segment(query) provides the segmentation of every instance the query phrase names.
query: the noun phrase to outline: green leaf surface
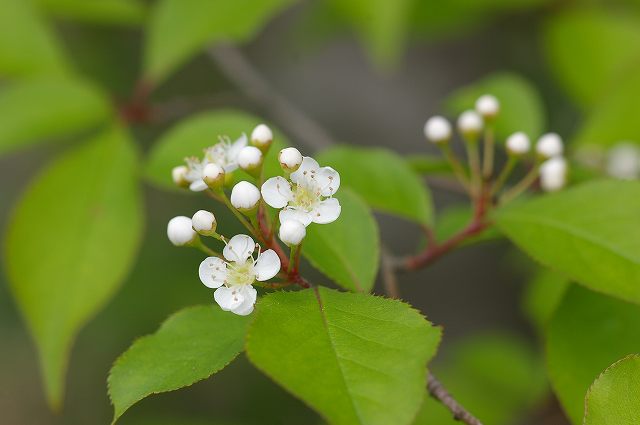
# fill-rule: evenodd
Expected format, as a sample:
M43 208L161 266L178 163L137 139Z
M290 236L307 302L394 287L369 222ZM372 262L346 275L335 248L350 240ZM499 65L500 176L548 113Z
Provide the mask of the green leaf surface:
M279 292L263 297L257 307L255 320L250 327L246 349L251 362L275 381L319 412L333 425L403 425L411 422L422 401L426 383L426 364L436 351L440 338L440 330L430 325L421 314L402 302L363 294L344 293L321 287L295 292Z
M135 258L143 230L142 202L137 179L137 156L129 136L124 129L114 126L103 134L57 159L36 178L18 203L9 226L5 243L6 269L12 292L34 338L38 349L47 399L52 407L59 408L63 400L64 377L71 345L78 331L115 293L126 275Z
M267 21L280 12L293 1L290 0L159 0L152 9L147 35L144 65L146 77L150 82L157 84L167 77L172 71L208 45L214 45L218 42L242 42L249 39L265 25Z
M376 148L363 148L348 146L337 146L323 152L316 157L321 165L328 165L339 171L342 185L349 187L357 193L370 205L375 209L403 217L421 224L429 225L433 220L432 204L428 190L417 175L401 157L389 150Z
M404 158L409 165L416 173L426 175L442 174L443 175L452 175L453 172L449 163L444 157L440 156L425 154L412 154Z
M108 381L110 397L115 409L114 422L131 406L149 395L176 390L207 378L229 364L243 349L245 336L251 316L239 316L223 311L217 306L210 305L187 308L169 317L155 333L137 340L131 347L118 358L110 372Z
M584 413L584 399L589 387L601 372L615 361L629 354L640 352L640 307L592 292L573 284L568 291L559 307L548 325L545 336L546 344L547 370L553 387L565 411L574 424L581 425Z
M39 7L46 13L53 16L81 22L104 24L133 25L139 25L145 22L147 14L147 6L142 2L138 0L36 0Z
M3 124L0 128L0 154L29 145L59 140L62 136L73 135L105 121L110 113L110 105L102 93L92 85L84 81L65 78L39 78L41 77L14 83L0 90L0 114L3 118Z
M38 13L31 0L0 0L0 50L0 75L14 77L48 74L59 75L68 73L68 66L66 58L58 41L53 33L46 23Z
M558 193L516 203L497 212L495 217L498 227L517 245L536 260L569 278L594 290L640 304L640 182L625 182L609 180L603 180L583 184Z
M446 102L446 108L453 114L458 114L469 109L473 109L477 99L484 94L491 94L497 97L500 102L500 113L495 123L495 132L501 143L511 134L518 131L522 131L533 138L537 137L545 131L546 121L545 111L541 97L532 84L517 74L505 73L496 73L468 86L455 91Z
M541 333L544 330L546 325L563 299L564 295L570 286L570 282L566 278L559 274L548 269L540 269L536 275L528 284L525 290L523 298L523 309L526 315Z
M322 272L340 286L351 291L370 292L374 285L379 263L380 243L379 229L375 220L368 207L357 195L345 188L341 188L335 197L341 202L341 216L333 223L319 225L314 223L307 228L307 233L302 246L302 253L314 267Z
M640 61L640 19L634 14L615 14L605 10L582 8L574 8L571 12L557 15L549 20L544 31L544 42L549 65L559 81L569 94L580 104L588 107L598 103L616 83L638 71L629 66Z
M640 419L640 356L635 354L626 357L615 363L604 371L592 385L585 399L586 413L585 411L584 425L636 425Z

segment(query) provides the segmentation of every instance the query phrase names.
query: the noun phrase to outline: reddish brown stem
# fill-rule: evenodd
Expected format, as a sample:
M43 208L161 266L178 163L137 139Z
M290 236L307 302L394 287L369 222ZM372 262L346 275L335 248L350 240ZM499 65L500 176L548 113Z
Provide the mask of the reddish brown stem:
M151 107L149 103L149 97L153 89L153 85L144 80L140 80L136 85L130 99L118 108L121 118L128 123L145 123L149 121L151 116Z

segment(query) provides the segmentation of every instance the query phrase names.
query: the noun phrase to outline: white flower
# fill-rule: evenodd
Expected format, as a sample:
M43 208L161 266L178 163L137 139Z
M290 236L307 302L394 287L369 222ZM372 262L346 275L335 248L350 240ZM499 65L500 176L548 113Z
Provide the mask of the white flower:
M203 210L199 210L193 215L192 220L192 226L195 231L202 234L206 235L210 234L216 230L217 224L214 214L208 211Z
M291 182L279 176L268 179L262 186L261 190L263 198L267 204L274 208L282 209L279 214L280 222L283 223L291 219L298 220L307 227L311 222L322 224L333 222L340 216L341 208L338 200L332 197L338 189L340 184L339 174L332 167L320 167L314 159L309 157L304 157L300 167L290 175Z
M498 100L495 96L489 94L485 94L477 99L475 106L477 112L486 119L491 119L495 118L498 114L500 110L500 104Z
M306 235L306 229L303 223L295 219L291 219L286 221L282 222L279 230L279 237L283 242L289 246L295 246L300 244Z
M272 249L262 252L258 251L257 256L254 260L253 255L256 245L251 237L241 234L233 237L226 245L223 251L223 256L227 261L217 257L208 257L199 266L199 278L205 286L216 289L213 297L223 310L232 312L239 315L249 315L253 310L257 294L252 285L255 281L265 281L271 279L280 271L281 265L278 255Z
M251 135L251 143L255 146L261 149L264 149L269 147L273 139L273 134L271 130L266 124L260 124L256 126Z
M540 184L543 190L550 192L561 190L566 185L567 171L567 161L562 157L557 156L543 162L540 167Z
M227 173L231 172L238 168L237 158L240 150L248 144L246 135L244 134L233 143L227 138L221 138L219 143L206 149L203 160L193 156L185 159L188 168L188 172L185 178L191 183L189 188L193 191L202 191L206 190L208 186L203 179L206 166L212 163L218 165Z
M260 200L260 192L256 186L249 182L245 181L241 181L234 186L230 198L231 204L237 209L246 211L255 208Z
M174 183L178 186L183 187L188 187L189 183L186 177L188 172L188 167L183 165L172 168L172 178Z
M469 110L462 113L459 117L457 121L458 129L463 136L473 138L477 137L482 130L484 125L482 117L476 112L472 110Z
M506 146L508 153L518 156L523 155L529 152L531 143L529 137L523 132L516 132L509 136L506 141Z
M299 151L299 150L293 147L283 148L279 153L278 157L280 165L283 169L291 172L296 171L302 163L303 157Z
M173 218L168 222L167 231L167 235L172 244L178 246L182 246L194 241L197 235L192 226L192 220L185 216L178 216Z
M622 142L624 143L619 143L609 151L606 166L608 174L619 179L632 180L640 177L640 147L639 147L631 142Z
M547 159L562 155L563 151L563 143L561 138L558 134L554 133L547 133L540 137L536 145L536 151L538 154L540 156Z
M441 143L445 143L449 141L451 137L452 132L450 123L443 117L439 116L433 116L427 120L424 126L424 134L427 139L432 142L437 144Z
M252 146L246 146L240 150L239 154L237 159L239 167L245 170L253 170L257 168L262 164L263 158L262 151L256 147Z

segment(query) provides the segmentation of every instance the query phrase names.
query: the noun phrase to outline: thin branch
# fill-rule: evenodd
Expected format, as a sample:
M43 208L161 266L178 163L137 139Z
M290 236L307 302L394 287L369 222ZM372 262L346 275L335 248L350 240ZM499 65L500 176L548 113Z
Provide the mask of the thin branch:
M476 418L464 408L461 404L457 402L440 382L432 373L428 373L427 388L430 395L441 403L451 411L455 420L460 421L468 425L482 425L481 421Z
M387 247L383 245L381 248L381 258L382 278L385 288L385 293L391 298L397 299L400 297L397 277L395 273L395 268L394 259Z
M320 150L333 144L332 138L325 132L323 128L293 105L289 100L277 91L247 59L240 49L227 43L208 50L208 54L227 78L238 86L242 91L265 111L270 113L273 119L290 133L292 137L314 150Z

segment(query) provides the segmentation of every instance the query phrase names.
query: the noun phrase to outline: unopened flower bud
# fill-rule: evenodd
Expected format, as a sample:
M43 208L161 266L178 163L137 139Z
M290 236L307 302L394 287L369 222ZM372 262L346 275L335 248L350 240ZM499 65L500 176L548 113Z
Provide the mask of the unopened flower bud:
M539 156L545 159L547 159L562 155L563 153L563 143L561 138L558 134L554 133L547 133L540 137L536 145L536 151Z
M506 141L506 147L507 151L510 155L517 156L521 156L529 152L531 147L531 143L529 137L523 132L516 132L509 136Z
M200 234L208 236L214 234L217 226L217 223L214 214L208 211L202 210L198 210L193 216L191 220L193 229Z
M250 173L250 174L254 174L259 171L263 161L263 155L261 150L256 147L252 146L246 146L240 150L237 161L240 168Z
M230 199L232 205L237 209L244 212L250 212L256 208L261 197L259 189L251 183L246 181L241 181L233 187Z
M183 166L177 166L172 169L172 178L174 183L178 186L184 188L188 188L190 184L186 177L189 170L187 166L181 165Z
M187 245L195 241L198 236L192 227L192 221L190 218L183 216L178 216L173 218L168 222L167 231L168 237L172 244L179 246Z
M567 162L563 157L557 156L543 162L540 167L540 184L543 190L549 192L557 191L561 189L566 185L567 175Z
M256 126L251 135L251 144L258 148L263 152L266 152L270 146L272 142L273 138L273 134L271 130L266 124L260 124Z
M619 179L630 180L638 179L640 176L640 147L639 147L631 142L622 142L624 143L619 143L608 152L608 156L606 166L607 173L611 176Z
M500 104L498 100L495 96L489 94L485 94L477 99L475 106L476 111L482 116L485 120L490 121L496 118L500 111Z
M424 127L424 134L427 139L433 143L437 144L446 143L450 140L452 131L450 123L443 117L439 116L435 116L428 119Z
M218 165L214 163L209 163L204 167L203 172L203 179L209 188L214 189L219 189L224 185L225 181L225 172L223 168Z
M462 113L459 117L457 123L458 129L461 134L467 139L471 141L476 141L481 132L484 124L481 116L476 112L472 110L469 110Z
M293 172L297 170L300 166L303 160L303 157L299 150L293 147L289 147L281 150L278 156L279 162L283 170L289 172Z
M282 222L279 230L279 237L286 245L291 246L296 246L300 244L306 235L306 228L303 223L297 220L293 219L289 219Z

